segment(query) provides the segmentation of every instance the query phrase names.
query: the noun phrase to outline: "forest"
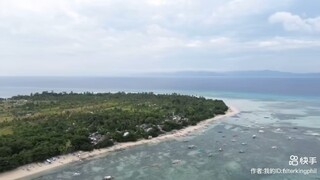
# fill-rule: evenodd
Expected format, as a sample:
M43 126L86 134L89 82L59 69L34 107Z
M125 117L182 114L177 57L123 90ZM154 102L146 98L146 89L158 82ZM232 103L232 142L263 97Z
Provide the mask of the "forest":
M228 109L225 103L220 100L207 99L203 97L190 96L177 94L131 93L120 92L116 93L76 93L72 92L68 93L43 92L29 95L20 96L16 96L6 99L0 99L0 172L7 171L26 164L34 162L42 162L49 158L60 155L70 153L81 150L85 151L112 146L116 143L121 142L136 141L143 138L148 139L173 130L182 128L191 125L195 125L200 121L225 113Z

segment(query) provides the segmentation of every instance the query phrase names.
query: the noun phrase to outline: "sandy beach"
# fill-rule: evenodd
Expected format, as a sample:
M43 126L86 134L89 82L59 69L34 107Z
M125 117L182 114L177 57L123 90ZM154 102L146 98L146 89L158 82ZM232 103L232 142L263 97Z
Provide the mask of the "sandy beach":
M208 126L215 121L223 118L228 117L235 115L240 112L235 108L229 106L229 110L227 111L225 115L220 115L210 119L205 120L200 122L195 126L190 126L180 130L176 130L159 136L151 139L144 139L134 142L119 143L111 147L107 148L97 149L90 152L83 152L81 151L70 154L60 156L56 157L52 163L34 163L22 166L14 170L3 173L0 174L0 180L12 180L21 179L48 171L62 166L67 164L74 163L85 160L90 159L96 158L107 155L108 153L116 151L120 151L126 149L130 147L148 143L158 143L162 141L188 136L189 134L203 129Z

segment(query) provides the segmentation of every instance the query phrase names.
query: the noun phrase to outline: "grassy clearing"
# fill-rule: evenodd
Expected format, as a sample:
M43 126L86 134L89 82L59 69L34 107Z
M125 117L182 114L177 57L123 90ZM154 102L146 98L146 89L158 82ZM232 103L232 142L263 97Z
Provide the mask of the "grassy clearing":
M12 116L8 114L0 114L0 123L6 121L10 121L14 119L13 116Z
M0 136L13 134L13 131L11 127L5 127L1 129L0 130Z

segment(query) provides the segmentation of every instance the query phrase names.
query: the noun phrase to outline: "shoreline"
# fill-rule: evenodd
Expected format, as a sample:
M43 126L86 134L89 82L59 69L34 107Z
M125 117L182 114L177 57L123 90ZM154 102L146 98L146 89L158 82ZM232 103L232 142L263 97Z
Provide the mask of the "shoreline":
M211 124L215 121L223 118L233 116L239 113L240 111L232 106L228 106L229 108L225 115L219 115L212 118L201 121L195 126L189 126L179 130L174 130L170 132L163 134L151 139L145 139L139 140L135 142L131 142L119 143L107 148L98 149L92 150L94 151L86 152L80 151L69 154L56 157L57 159L50 164L42 163L34 163L25 165L17 168L13 170L2 173L0 173L0 179L9 180L13 180L26 178L34 176L36 177L36 175L73 163L98 158L102 156L105 156L112 152L119 151L135 146L149 143L154 144L168 140L184 137L188 136L190 134L203 129Z

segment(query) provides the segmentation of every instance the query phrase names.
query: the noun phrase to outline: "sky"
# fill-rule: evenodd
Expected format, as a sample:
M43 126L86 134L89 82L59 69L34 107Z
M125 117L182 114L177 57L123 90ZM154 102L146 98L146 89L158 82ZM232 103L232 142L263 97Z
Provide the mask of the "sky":
M27 0L0 0L0 76L96 76L125 75L137 73L142 73L193 70L198 71L202 70L211 71L271 70L293 72L320 72L320 0L168 0Z

